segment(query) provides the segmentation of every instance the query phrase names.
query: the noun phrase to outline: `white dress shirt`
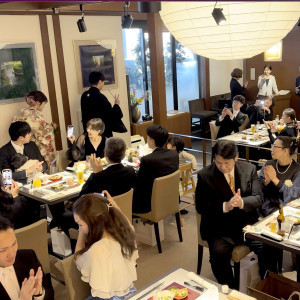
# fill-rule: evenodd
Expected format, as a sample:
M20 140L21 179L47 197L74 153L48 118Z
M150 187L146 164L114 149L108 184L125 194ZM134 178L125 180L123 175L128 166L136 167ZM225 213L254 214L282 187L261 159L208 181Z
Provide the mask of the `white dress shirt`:
M8 267L4 267L6 268L0 267L0 281L7 293L11 300L18 300L20 292L20 288L15 271L14 267L12 266Z
M229 186L230 179L229 178L229 173L232 177L233 179L233 183L235 186L235 179L234 172L234 168L230 171L232 172L227 173L223 173L224 176ZM226 210L225 206L225 202L223 202L223 211L224 213L228 213L230 211ZM244 207L244 203L242 198L242 207L239 209L243 209ZM234 186L235 191L237 192L235 188Z
M6 267L0 267L0 282L6 291L11 300L18 300L20 295L20 288L16 274L13 264L12 266ZM43 300L45 295L45 290L43 289L42 295L37 297L35 296L32 298L35 300Z
M11 142L12 146L13 146L17 153L22 154L23 156L24 152L24 145L22 145L20 146L16 144L12 141Z

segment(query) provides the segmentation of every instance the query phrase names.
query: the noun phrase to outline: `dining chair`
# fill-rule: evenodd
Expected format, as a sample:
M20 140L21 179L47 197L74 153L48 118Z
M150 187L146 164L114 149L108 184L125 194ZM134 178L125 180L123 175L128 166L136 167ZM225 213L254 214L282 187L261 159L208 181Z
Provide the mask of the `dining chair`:
M59 152L58 150L59 155L58 160L58 171L60 172L65 171L70 162L67 158L66 151L64 150L60 150Z
M42 219L32 224L15 230L15 234L17 239L19 249L30 249L34 250L40 263L41 263L43 270L45 274L50 274L50 265L48 249L47 223L46 219Z
M175 214L176 221L179 238L180 242L183 242L180 223L179 204L179 190L178 188L180 180L180 174L179 169L173 173L162 177L156 178L154 181L152 189L151 206L151 211L147 213L134 213L134 215L148 220L154 222L154 227L158 250L160 254L162 251L160 240L158 222L168 216Z
M132 203L133 193L133 189L129 189L131 190L123 194L116 196L113 197L114 200L117 204L121 210L131 223L132 223Z
M181 165L179 166L180 176L180 184L181 188L180 197L180 201L181 203L185 203L188 205L184 205L186 206L180 208L180 210L185 209L190 206L194 205L194 202L189 202L185 200L181 200L183 199L181 197L186 195L190 193L194 193L196 187L195 184L194 179L192 175L193 168L192 167L192 163L186 163L188 164Z
M69 300L73 300L86 299L91 293L91 288L88 283L85 282L81 280L81 274L79 270L77 268L76 263L75 265L74 255L72 255L60 261L59 262L60 267L58 268L62 271L64 279L64 282L66 286Z
M252 251L245 245L238 245L234 247L232 254L232 260L234 263L234 280L235 288L239 291L240 271L240 261ZM203 252L203 247L207 247L208 249L208 243L202 239L200 231L201 221L201 214L200 214L196 211L197 226L198 238L198 257L197 270L197 274L200 275L202 266Z

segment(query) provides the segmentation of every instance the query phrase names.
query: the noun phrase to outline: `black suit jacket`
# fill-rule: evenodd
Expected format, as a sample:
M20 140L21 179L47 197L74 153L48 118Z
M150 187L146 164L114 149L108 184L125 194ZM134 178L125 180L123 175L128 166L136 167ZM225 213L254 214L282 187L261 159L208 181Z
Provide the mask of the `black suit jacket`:
M156 178L168 175L178 170L179 166L179 156L176 150L170 150L163 148L156 148L152 153L145 156L141 158L140 168L137 177L136 187L134 191L133 200L133 213L145 213L151 211L151 201L152 189L153 183Z
M235 185L235 190L241 189L241 196L244 202L244 209L235 208L231 211L227 213L223 213L223 203L228 201L234 196L223 173L219 171L214 163L202 169L198 174L198 180L195 194L196 198L196 210L201 216L201 237L206 240L209 237L218 237L225 236L237 239L242 239L242 229L245 225L255 223L258 219L257 209L262 205L263 197L255 166L249 163L236 161L234 169Z
M247 113L249 117L249 121L247 125L246 124L246 128L250 128L251 126L251 124L257 124L257 122L261 122L259 123L263 124L263 120L268 121L274 120L273 119L273 111L271 106L270 109L270 113L267 112L269 111L263 110L261 106L250 105L246 110L246 114Z
M11 164L11 160L12 156L16 154L16 149L12 146L11 141L10 141L0 149L0 170L7 169L11 169L13 172L13 179L16 181L26 181L26 170L22 171L16 172L14 168ZM41 154L39 149L36 144L32 141L24 145L24 155L28 157L28 159L33 159L35 160L44 161L43 165L43 173L47 168L47 163L46 163L44 158Z
M106 97L102 94L98 88L92 86L90 89L82 94L81 100L82 120L84 131L86 131L86 124L90 119L95 118L101 118L105 125L105 129L103 135L107 137L112 137L112 129L113 125L116 120L120 121L123 116L120 106L115 104L113 107Z
M128 166L126 167L121 164L112 165L100 172L92 174L86 182L82 188L81 193L80 191L80 196L85 194L92 193L102 193L103 190L107 190L112 196L120 195L127 192L135 186L136 179L136 175L133 167Z
M19 284L21 290L22 283L24 279L29 277L29 273L30 269L34 269L35 273L40 265L41 266L40 262L39 262L35 253L33 250L18 250L17 253L14 265L13 264ZM50 276L43 275L43 287L45 290L45 295L44 300L54 300L54 291L51 282ZM9 296L1 283L0 284L0 300L10 300Z
M232 118L234 119L232 121L228 115L224 116L226 117L220 122L219 120L219 116L216 121L216 126L220 126L220 128L218 132L217 138L220 138L231 134L232 131L237 132L239 131L239 127L242 125L246 118L246 115L240 111L239 112L236 117ZM230 107L231 112L233 111Z
M240 85L240 84L237 79L232 78L230 82L231 98L232 99L237 95L241 95L245 97L246 97L246 88Z

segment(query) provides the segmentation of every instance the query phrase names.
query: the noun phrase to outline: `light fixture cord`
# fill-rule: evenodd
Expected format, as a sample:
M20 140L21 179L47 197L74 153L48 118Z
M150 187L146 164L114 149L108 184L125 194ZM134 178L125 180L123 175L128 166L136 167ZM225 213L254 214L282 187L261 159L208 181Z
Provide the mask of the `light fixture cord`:
M217 2L217 1L216 2L214 6L215 9Z
M84 15L83 6L84 5L80 4L80 10L82 13L82 19L84 19Z

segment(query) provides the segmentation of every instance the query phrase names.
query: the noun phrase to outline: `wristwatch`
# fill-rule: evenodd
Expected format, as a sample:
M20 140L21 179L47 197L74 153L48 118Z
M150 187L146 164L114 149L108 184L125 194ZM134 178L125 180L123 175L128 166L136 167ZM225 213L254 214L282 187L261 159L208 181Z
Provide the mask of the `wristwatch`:
M44 290L42 286L39 293L40 294L34 295L33 294L33 298L42 296L44 292Z

